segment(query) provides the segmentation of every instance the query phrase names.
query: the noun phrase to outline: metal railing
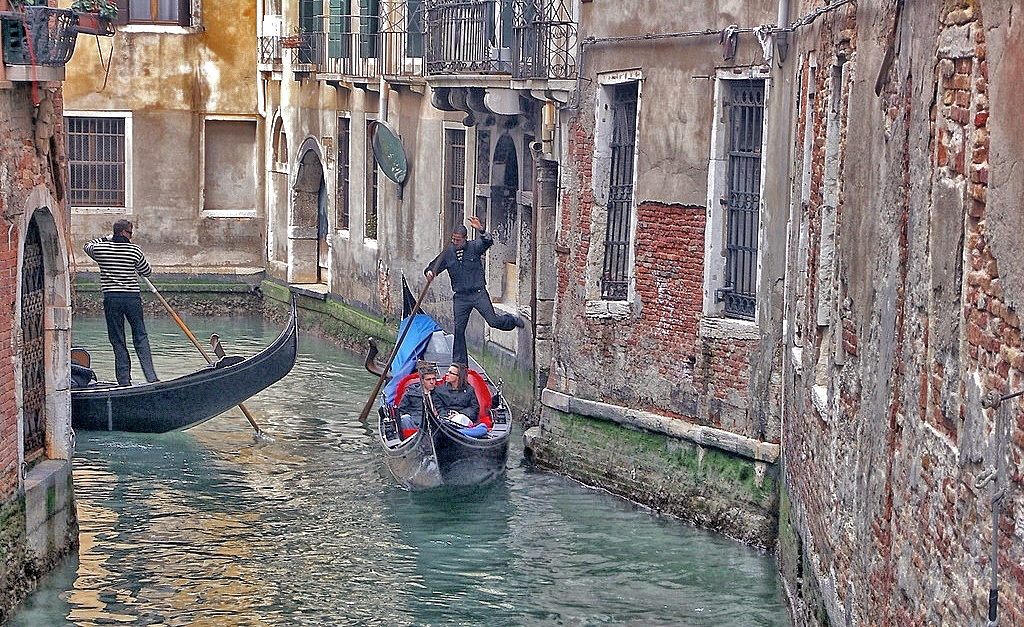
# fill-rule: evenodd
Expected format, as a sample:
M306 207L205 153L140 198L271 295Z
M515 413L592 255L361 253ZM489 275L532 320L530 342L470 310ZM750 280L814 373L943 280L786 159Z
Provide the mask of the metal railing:
M4 63L11 65L61 66L66 64L73 54L78 32L74 29L75 17L73 11L45 6L24 6L19 13L7 12L0 20L0 29L2 29Z
M333 74L357 78L373 79L382 76L423 76L423 41L421 4L414 2L397 2L382 7L381 13L373 15L351 14L333 14L317 16L309 20L315 27L288 38L292 62L304 66L310 66L318 73Z
M258 64L268 65L279 64L282 62L282 55L281 38L277 36L261 36L258 40Z
M426 26L424 51L428 75L472 73L489 74L507 74L518 79L566 79L575 77L577 63L578 29L565 0L427 0L425 15Z
M360 78L485 74L503 75L518 79L573 79L577 73L578 29L565 0L425 0L421 2L398 2L384 6L379 15L321 15L304 22L315 27L290 37L260 37L258 54L260 64L274 64L290 48L290 60L306 71Z

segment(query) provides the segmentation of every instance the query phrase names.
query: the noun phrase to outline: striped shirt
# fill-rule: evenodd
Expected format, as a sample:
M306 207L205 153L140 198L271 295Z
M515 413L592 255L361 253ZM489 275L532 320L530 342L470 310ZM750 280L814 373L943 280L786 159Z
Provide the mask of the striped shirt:
M151 268L140 247L133 243L109 241L105 236L87 242L84 246L85 253L98 263L101 276L101 288L103 293L140 293L137 275L147 276L151 275Z

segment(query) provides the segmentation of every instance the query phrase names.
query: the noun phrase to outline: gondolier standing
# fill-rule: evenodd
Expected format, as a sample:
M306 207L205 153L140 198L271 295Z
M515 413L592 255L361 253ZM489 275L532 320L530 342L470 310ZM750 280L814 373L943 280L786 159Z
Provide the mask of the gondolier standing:
M517 327L522 328L526 325L520 316L509 314L496 314L487 290L482 257L494 241L477 216L471 216L470 225L479 232L478 238L471 242L467 241L468 232L465 226L460 225L456 227L451 240L452 246L447 247L424 270L425 276L430 280L447 269L453 290L454 337L452 361L466 364L468 360L465 332L472 309L478 310L490 327L502 330L511 330Z
M131 385L131 363L126 344L124 324L126 319L131 328L134 348L147 381L154 382L158 380L153 363L149 341L144 322L141 296L137 275L151 276L151 268L141 248L132 242L133 226L129 220L121 219L113 224L113 236L93 239L84 245L85 252L99 265L104 308L108 337L113 349L115 360L115 374L119 385Z

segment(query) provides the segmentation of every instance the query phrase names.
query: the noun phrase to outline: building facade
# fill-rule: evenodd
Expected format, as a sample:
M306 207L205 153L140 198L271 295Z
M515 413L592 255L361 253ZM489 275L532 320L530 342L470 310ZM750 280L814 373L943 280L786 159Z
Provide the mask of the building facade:
M539 255L552 256L548 233L553 222L554 196L543 200L536 190L534 159L553 159L557 104L566 102L575 76L575 20L571 6L555 1L539 3L476 3L393 1L363 3L268 0L261 5L259 53L261 111L266 117L265 147L268 230L268 273L273 277L371 315L397 318L401 304L400 275L405 275L416 293L424 287L423 269L448 243L453 229L476 214L495 237L486 259L488 289L498 311L522 314L530 323L525 330L492 330L474 316L467 334L472 350L485 351L504 364L530 373L547 363L552 291L544 295L535 261ZM423 308L445 325L452 326L451 295L444 278L427 293Z
M124 217L135 223L135 237L159 274L201 275L206 274L245 275L262 273L266 252L266 228L261 141L263 118L259 116L254 43L256 34L256 0L159 2L145 3L120 0L116 35L102 38L83 35L67 67L64 111L69 153L69 204L72 214L73 262L79 271L96 271L95 263L81 252L85 241L109 233L114 220Z
M25 54L26 33L52 19L59 23L65 16L44 5L0 19L0 47L4 51L0 76L0 213L7 236L5 244L0 243L0 293L5 305L0 312L0 579L0 622L62 557L77 546L77 526L71 477L71 459L74 443L70 414L70 341L71 309L67 243L70 226L67 213L66 154L61 128L63 63L66 44L74 45L74 35L62 30L40 38L47 46L39 46L30 60Z
M781 76L794 88L788 115L788 169L779 179L790 183L787 273L782 303L786 318L782 441L786 506L782 510L781 562L798 624L927 625L1021 624L1024 586L1024 495L1022 489L1024 416L1017 396L1023 386L1019 312L1024 276L1019 250L1022 181L1018 157L1024 133L1017 110L1024 67L1023 32L1014 2L993 0L977 2L843 2L794 34ZM814 14L813 3L794 3L800 14Z
M539 460L590 483L597 482L639 501L760 546L772 546L779 471L781 312L773 305L784 270L785 208L761 199L775 167L767 156L781 129L769 126L766 112L782 100L772 79L771 39L758 43L757 26L776 21L777 2L752 2L741 6L638 6L613 12L598 3L581 4L582 75L572 105L563 111L566 143L554 235L556 284L552 360L543 393L540 431L531 445ZM636 436L616 424L654 436L634 443Z

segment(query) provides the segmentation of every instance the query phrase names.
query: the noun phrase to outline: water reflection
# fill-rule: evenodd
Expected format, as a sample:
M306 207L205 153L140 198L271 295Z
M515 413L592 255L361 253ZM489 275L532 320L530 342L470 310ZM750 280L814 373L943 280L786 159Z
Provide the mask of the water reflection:
M301 335L299 358L291 375L245 403L272 442L255 440L244 416L235 409L188 431L162 435L79 433L74 470L82 550L59 569L10 621L9 625L276 625L783 625L787 622L772 559L728 540L692 529L552 475L527 471L519 448L513 445L508 476L488 487L417 494L401 491L387 473L372 430L358 420L374 381L355 359L343 356L328 344ZM202 360L177 328L158 319L148 321L158 373L166 379L202 366ZM280 329L259 320L188 320L198 338L217 331L228 348L249 356L271 341ZM95 369L113 372L101 319L75 318L74 341L91 346Z

